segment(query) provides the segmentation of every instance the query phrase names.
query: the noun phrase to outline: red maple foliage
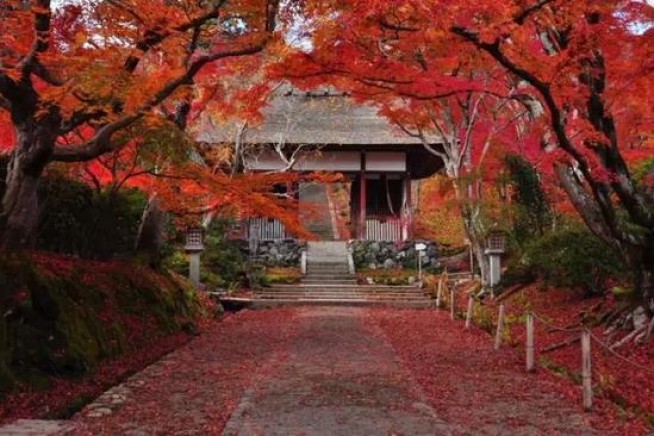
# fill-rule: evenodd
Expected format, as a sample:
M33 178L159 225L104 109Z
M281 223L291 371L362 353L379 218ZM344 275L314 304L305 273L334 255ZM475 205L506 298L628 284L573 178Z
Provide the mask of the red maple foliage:
M536 373L567 387L561 391L572 401L581 402L581 390L569 383L578 384L581 377L581 352L578 340L585 323L593 323L595 319L615 309L616 302L614 297L600 297L588 298L581 292L571 290L543 289L539 283L526 288L506 291L508 296L497 300L484 300L482 304L476 302L475 319L487 330L497 325L498 312L500 303L505 305L506 322L505 340L519 359L519 364L524 366L525 340L525 316L529 311L537 316L535 323L535 356L539 366ZM606 333L606 326L600 324L592 327L592 373L594 396L593 410L603 419L620 422L615 409L620 409L624 419L633 421L625 424L625 434L647 434L647 420L654 412L652 399L654 395L654 345L651 341L641 346L626 345L612 351L607 348L628 332L616 332L609 337ZM464 291L457 294L455 305L457 313L465 317L468 297ZM486 336L484 348L492 347L490 336Z
M483 93L527 109L535 132L541 133L520 145L521 151L544 171L556 176L576 211L595 234L620 251L634 272L635 284L648 308L654 296L654 251L652 233L654 222L651 206L654 201L651 185L634 176L634 165L653 155L651 94L653 77L652 54L654 7L643 1L609 2L552 0L528 2L520 0L500 2L490 1L473 2L443 1L421 2L410 0L395 2L351 1L309 3L305 12L314 25L311 49L300 50L292 64L283 64L276 71L309 86L325 82L354 89L355 96L367 101L391 100L391 108L416 108L424 101L441 103L455 96ZM448 117L435 113L436 122L446 122Z

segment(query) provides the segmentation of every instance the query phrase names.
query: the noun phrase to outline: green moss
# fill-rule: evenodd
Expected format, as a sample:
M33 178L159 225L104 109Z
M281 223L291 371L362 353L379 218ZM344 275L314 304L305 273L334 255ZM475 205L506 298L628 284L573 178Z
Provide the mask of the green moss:
M0 315L9 313L9 316L0 316L0 395L19 382L38 388L46 388L52 375L74 377L85 374L103 359L142 346L158 337L181 331L193 331L195 317L203 315L204 311L193 288L185 281L172 276L160 276L150 270L132 268L126 265L96 269L97 265L79 262L71 273L65 273L55 276L42 272L26 257L19 258L0 252L0 282L8 292L0 295ZM14 294L14 290L24 290L25 295L17 300Z
M626 287L616 286L610 289L612 294L616 299L616 300L625 301L633 300L638 298L638 296L631 287Z

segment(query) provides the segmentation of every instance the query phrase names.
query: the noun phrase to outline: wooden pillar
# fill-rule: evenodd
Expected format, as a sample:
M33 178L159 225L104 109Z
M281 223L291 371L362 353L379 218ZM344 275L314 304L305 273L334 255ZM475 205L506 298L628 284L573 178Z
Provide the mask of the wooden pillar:
M411 179L408 172L404 180L404 197L402 215L402 224L403 240L411 240L413 236L412 234L413 224L411 205L412 205Z
M365 157L365 151L361 155L361 164L359 196L359 239L364 241L366 238L366 212L367 194L366 190L367 186L366 182L365 173L366 162Z

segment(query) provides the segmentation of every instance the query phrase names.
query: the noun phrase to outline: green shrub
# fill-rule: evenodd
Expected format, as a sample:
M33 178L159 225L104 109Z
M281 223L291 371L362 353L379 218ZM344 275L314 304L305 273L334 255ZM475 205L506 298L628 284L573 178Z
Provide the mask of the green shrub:
M536 236L542 236L551 225L553 218L552 211L537 172L531 164L519 155L509 154L504 159L508 171L509 183L513 189L512 202L512 208L514 213L513 226L513 236L520 245Z
M246 260L236 241L227 239L228 229L231 222L228 220L215 220L211 225L206 234L205 239L205 249L202 254L201 261L202 268L201 275L201 279L206 283L214 286L226 288L233 288L243 286L245 279Z
M201 264L200 279L202 283L212 288L223 288L230 289L247 286L246 260L238 241L230 240L226 238L231 221L224 219L213 220L205 235L205 249L201 255ZM184 237L184 232L179 232L177 237L173 239L176 244L176 248L172 249L167 245L166 256L163 262L164 268L171 270L183 276L188 276L189 266L188 255L183 251Z
M583 288L588 295L603 292L606 288L607 279L621 277L626 269L619 254L581 225L567 225L527 243L522 258L510 268L504 278L505 285L511 280L515 282L522 280L528 280L536 276L542 279L545 285L568 288Z
M132 254L137 233L145 202L144 196L138 190L125 190L113 193L95 190L85 184L57 176L51 176L44 179L40 191L40 196L43 208L38 231L38 248L49 251L75 255L83 258L104 260L119 257L125 258Z
M301 282L301 273L299 268L268 268L265 272L265 280L267 285L278 284L295 284Z

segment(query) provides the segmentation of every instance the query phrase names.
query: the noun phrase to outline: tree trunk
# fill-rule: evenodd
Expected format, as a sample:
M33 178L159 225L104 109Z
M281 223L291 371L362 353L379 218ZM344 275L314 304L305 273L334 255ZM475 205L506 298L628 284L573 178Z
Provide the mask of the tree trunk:
M623 226L612 226L602 214L600 209L594 200L583 187L569 166L558 165L556 169L559 180L576 210L580 215L589 229L598 237L617 249L626 263L632 271L635 291L641 298L642 304L650 314L654 313L654 231L649 229L646 234L631 232ZM632 218L630 224L635 227L646 228L648 227Z
M474 206L468 205L462 205L461 210L462 218L466 235L471 244L474 257L480 270L481 282L483 286L488 286L489 282L489 275L490 267L487 256L485 254L484 235L481 227L481 223L477 222L476 223ZM473 265L471 265L472 270Z
M654 237L649 237L650 244L645 247L637 247L630 250L629 261L634 277L634 289L642 298L642 303L649 316L654 316Z
M38 191L40 175L28 173L19 169L14 169L9 172L7 179L7 188L3 200L3 213L6 219L2 245L6 248L29 248L34 247L36 240L36 234L38 219Z
M165 212L161 210L157 196L152 194L144 211L137 235L136 248L137 252L147 265L153 268L158 268L161 263L161 257L160 253L163 242L163 231L165 223Z
M2 242L3 248L33 248L37 239L37 229L39 214L39 207L38 190L42 173L49 160L49 155L53 147L54 141L48 143L50 138L39 138L38 131L42 127L34 128L26 127L17 131L17 146L11 156L7 171L6 188L2 201L2 214L5 221L5 227Z
M37 113L36 106L36 94L30 91L25 94L22 103L12 108L12 120L14 124L15 140L16 145L12 153L7 170L6 189L2 201L2 215L5 226L0 244L5 248L33 248L36 242L39 213L38 190L42 174L51 157L58 134L58 127L61 122L61 115L55 107L51 107L41 113Z

